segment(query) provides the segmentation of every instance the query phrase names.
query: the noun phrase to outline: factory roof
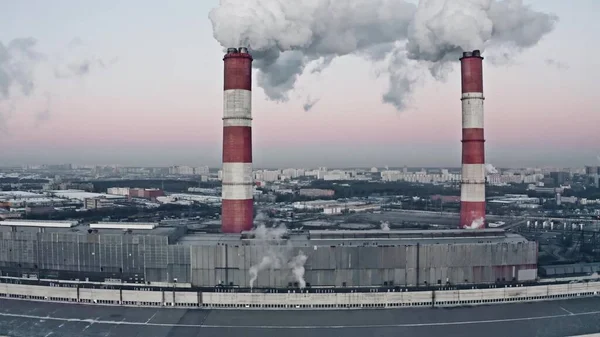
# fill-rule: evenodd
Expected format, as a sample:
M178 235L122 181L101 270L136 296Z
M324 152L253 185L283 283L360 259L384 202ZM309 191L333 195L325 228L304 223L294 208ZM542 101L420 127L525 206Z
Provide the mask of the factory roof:
M79 223L76 221L47 221L25 220L6 220L1 222L0 221L0 226L25 227L48 228L70 228L75 226Z
M101 193L96 193L88 192L81 190L53 190L47 192L50 194L59 197L63 198L83 200L89 198L99 198L101 197L109 199L123 199L127 197L119 195L113 195Z
M546 276L555 276L576 275L598 273L600 273L600 263L579 263L575 264L557 265L544 266L540 266L541 272L543 274Z
M103 229L92 228L87 224L80 224L72 227L62 226L64 227L48 226L19 226L13 227L9 225L4 225L0 226L0 232L5 232L10 231L15 227L17 232L37 232L42 227L46 233L63 233L86 234L96 233L101 234L121 234L125 233L126 229L107 228ZM159 226L152 229L133 229L129 231L131 235L141 235L164 236L169 236L177 232L177 226ZM0 224L7 223L8 219L0 222ZM134 224L133 222L128 224Z
M0 198L4 199L5 198L28 198L43 197L43 195L36 193L24 191L0 191Z
M295 247L317 246L387 246L429 244L464 244L487 243L524 243L528 240L517 234L507 233L501 229L485 229L483 230L431 230L417 231L413 230L405 231L361 230L344 230L289 232L283 236L283 240L287 240ZM183 236L178 242L179 244L194 245L234 245L258 243L264 243L265 240L254 238L250 231L242 234L192 234Z
M159 223L155 223L121 222L99 222L88 225L92 229L111 229L132 230L151 230L158 227Z
M61 198L52 198L41 196L37 196L39 197L16 198L2 200L5 202L10 203L25 203L30 204L43 203L60 202L64 202L65 200Z

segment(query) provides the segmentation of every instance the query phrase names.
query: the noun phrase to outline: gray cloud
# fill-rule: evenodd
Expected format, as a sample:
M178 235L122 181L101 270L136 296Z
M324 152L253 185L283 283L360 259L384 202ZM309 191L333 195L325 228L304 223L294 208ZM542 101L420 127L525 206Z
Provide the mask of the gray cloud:
M14 99L13 95L15 90L26 96L30 96L34 89L34 69L38 62L44 59L44 55L40 53L36 50L36 40L32 38L20 38L12 40L5 45L0 42L0 125L4 125L6 116L14 110Z
M307 112L309 111L319 102L320 98L311 98L309 95L306 99L305 103L303 104L303 108L305 112Z
M91 72L97 69L99 70L104 69L118 62L118 58L114 58L108 61L101 58L89 55L86 43L81 38L77 37L67 44L66 53L58 63L54 65L54 74L56 78L63 79L86 76Z
M557 60L551 59L546 59L545 62L547 65L555 67L560 70L565 70L569 69L569 65L568 64Z

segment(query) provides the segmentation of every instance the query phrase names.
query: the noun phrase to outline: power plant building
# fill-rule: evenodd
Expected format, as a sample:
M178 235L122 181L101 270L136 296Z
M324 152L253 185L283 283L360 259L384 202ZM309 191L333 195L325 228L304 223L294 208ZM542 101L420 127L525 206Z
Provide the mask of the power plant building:
M537 277L537 244L518 235L495 229L473 231L455 230L420 231L358 231L354 230L287 232L274 236L260 236L258 230L239 234L185 234L185 227L127 223L113 223L92 225L29 223L2 221L0 228L0 273L4 276L34 275L40 278L76 279L100 282L115 280L129 283L158 284L186 284L195 287L231 286L247 289L256 271L256 279L252 286L259 288L279 288L298 287L300 281L294 272L293 262L299 257L305 256L303 279L307 287L356 287L421 286L443 284L480 284L517 281L531 281Z

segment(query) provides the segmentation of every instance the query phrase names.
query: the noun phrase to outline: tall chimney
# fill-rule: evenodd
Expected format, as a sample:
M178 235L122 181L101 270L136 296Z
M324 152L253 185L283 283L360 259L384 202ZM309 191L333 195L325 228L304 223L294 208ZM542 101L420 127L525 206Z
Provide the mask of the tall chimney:
M471 52L464 52L461 59L462 101L462 172L461 193L460 228L478 229L485 228L485 165L484 142L484 114L483 105L484 101L483 90L482 58L478 49Z
M253 59L246 48L229 48L224 58L224 100L223 123L223 157L222 180L222 223L221 228L223 233L240 233L247 230L251 230L253 226L253 194L251 112L251 83L252 63Z

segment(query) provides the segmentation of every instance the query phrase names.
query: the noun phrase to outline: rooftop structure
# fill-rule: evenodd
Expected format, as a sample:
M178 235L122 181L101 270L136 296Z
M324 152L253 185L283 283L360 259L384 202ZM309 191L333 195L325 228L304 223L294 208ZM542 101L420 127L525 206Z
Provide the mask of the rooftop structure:
M151 230L158 227L159 223L147 223L125 222L100 222L98 223L91 224L88 226L92 229L111 229L132 230Z
M78 225L78 221L48 221L26 220L5 220L0 222L0 226L25 227L51 228L71 228Z
M332 247L336 246L353 247L367 246L372 247L382 247L423 244L430 245L473 244L490 243L524 243L529 242L519 234L508 233L501 229L485 229L476 231L452 230L313 230L298 232L287 231L279 236L267 235L267 237L258 237L254 231L244 232L240 235L222 234L189 234L182 237L177 243L187 245L250 245L254 244L265 245L269 243L289 241L290 245L294 247Z
M47 194L62 198L72 199L76 199L82 201L82 202L86 199L91 198L95 198L118 199L125 199L125 196L117 195L112 195L108 194L87 192L82 190L52 190L46 192Z

